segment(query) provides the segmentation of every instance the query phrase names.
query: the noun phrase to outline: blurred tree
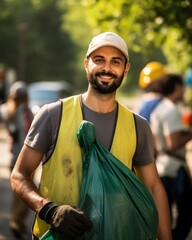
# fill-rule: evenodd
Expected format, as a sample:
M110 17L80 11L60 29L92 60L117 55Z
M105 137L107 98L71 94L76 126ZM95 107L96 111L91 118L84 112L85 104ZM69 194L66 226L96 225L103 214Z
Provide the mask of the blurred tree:
M4 0L0 0L0 37L0 62L4 63L7 67L14 67L17 71L19 79L27 82L36 81L67 80L65 81L73 82L71 71L73 75L78 74L75 67L77 47L72 41L68 32L62 29L62 18L66 10L60 9L57 4L58 1L52 0L41 1L37 0L16 0L18 1L10 0L8 1Z
M15 44L16 39L17 35L17 30L15 16L12 14L13 10L12 5L8 4L8 2L4 0L0 0L0 10L1 8L0 15L0 54L0 62L9 66L16 67L16 63L17 63L16 59L17 53L17 44Z
M76 53L77 63L75 66L76 70L79 74L73 77L75 77L75 82L78 90L81 91L87 88L86 74L85 72L83 63L88 45L93 35L91 26L90 25L86 23L86 17L85 19L86 13L86 9L81 3L81 1L73 0L60 0L59 5L60 9L67 10L63 16L63 22L62 29L70 34L70 36L73 41L78 49Z
M92 36L103 31L113 31L119 33L128 42L131 64L131 69L128 77L128 81L124 82L123 88L127 89L131 89L137 85L139 73L143 66L149 61L153 60L160 61L168 65L171 70L183 73L192 62L192 14L191 16L192 4L191 0L169 0L165 1L159 0L116 0L46 0L42 1L38 0L0 0L0 61L9 67L14 67L19 74L19 78L28 82L44 80L65 80L74 83L79 89L87 85L83 64L83 59L89 42Z
M51 80L63 80L74 83L72 78L76 73L75 65L76 61L76 54L77 50L76 46L72 41L68 32L62 29L62 18L65 13L65 11L59 8L56 0L41 1L33 0L33 7L35 11L35 15L34 13L30 32L29 43L29 51L29 64L34 66L30 68L31 73L38 70L39 75L38 79Z
M125 38L128 43L131 63L131 69L128 76L128 80L124 81L123 88L126 91L136 87L140 71L147 62L153 60L160 61L167 65L173 71L184 73L192 61L191 56L192 51L191 40L192 29L191 23L192 19L191 14L191 0L169 0L165 2L161 0L136 0L132 1L128 0L111 1L105 0L60 0L61 5L66 6L68 10L64 17L64 28L70 31L71 36L80 47L85 52L90 39L94 35L104 31L113 31L118 33ZM79 55L82 60L82 50Z
M188 66L192 63L192 16L192 0L169 0L165 1L159 0L133 0L135 1L127 0L112 1L104 0L81 0L82 5L86 7L87 11L87 22L91 25L94 30L93 33L103 31L113 30L121 34L126 39L128 44L134 52L140 52L144 55L154 55L151 53L159 47L165 55L170 65L174 71L184 72ZM148 61L148 57L144 60Z

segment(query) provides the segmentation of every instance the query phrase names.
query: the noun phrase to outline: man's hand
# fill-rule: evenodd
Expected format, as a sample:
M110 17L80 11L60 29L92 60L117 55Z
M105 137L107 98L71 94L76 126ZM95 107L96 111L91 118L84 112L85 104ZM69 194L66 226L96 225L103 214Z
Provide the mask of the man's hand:
M40 211L39 213L39 217L44 220L52 226L52 228L61 233L66 233L69 237L76 238L80 236L92 226L92 224L90 220L88 220L84 213L79 209L72 207L68 205L63 205L59 206L54 204L50 202L50 203L46 204Z

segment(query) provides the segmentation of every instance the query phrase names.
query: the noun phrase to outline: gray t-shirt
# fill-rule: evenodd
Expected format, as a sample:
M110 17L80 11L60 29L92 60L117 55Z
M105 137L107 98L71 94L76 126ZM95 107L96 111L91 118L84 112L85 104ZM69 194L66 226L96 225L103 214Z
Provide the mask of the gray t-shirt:
M33 121L30 129L24 143L29 146L45 154L45 161L49 159L54 149L58 134L61 116L61 100L50 104L44 105L35 117ZM82 104L83 118L88 121L92 122L95 126L96 136L100 143L104 145L108 149L110 149L114 133L117 114L117 107L114 111L107 113L98 113L93 111ZM137 145L136 150L133 161L133 165L138 166L143 166L154 162L154 146L152 134L149 126L146 120L138 115L134 114L135 118L137 137Z

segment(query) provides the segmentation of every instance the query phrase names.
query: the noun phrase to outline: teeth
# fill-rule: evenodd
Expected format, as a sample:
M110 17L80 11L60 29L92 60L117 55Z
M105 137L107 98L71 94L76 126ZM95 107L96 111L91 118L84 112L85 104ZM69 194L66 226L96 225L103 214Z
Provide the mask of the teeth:
M109 78L113 78L112 77L107 75L105 75L101 76L101 77L109 79Z

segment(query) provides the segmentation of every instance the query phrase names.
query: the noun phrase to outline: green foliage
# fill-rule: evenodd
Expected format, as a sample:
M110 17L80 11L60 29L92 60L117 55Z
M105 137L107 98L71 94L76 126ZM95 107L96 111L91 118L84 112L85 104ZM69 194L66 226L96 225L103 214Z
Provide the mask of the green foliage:
M145 55L155 56L154 52L157 48L161 49L173 71L176 69L182 73L185 71L192 62L192 49L191 45L192 41L192 4L190 0L169 0L165 1L159 0L133 0L135 1L127 0L112 1L104 0L83 0L81 4L87 8L87 21L92 27L94 29L93 34L96 32L107 31L114 31L120 34L127 42L133 52L139 52Z
M63 9L58 8L57 1L53 0L40 1L36 0L18 0L16 1L12 0L6 1L0 0L0 26L1 24L0 33L1 36L0 41L0 50L1 54L0 58L0 62L4 63L7 67L12 67L16 69L18 74L18 79L28 82L34 81L53 80L64 80L73 82L71 71L73 75L77 74L75 70L76 54L77 49L75 44L72 41L68 32L62 29L62 18L65 13Z
M124 82L123 89L125 92L136 87L140 71L146 63L153 60L160 61L167 65L171 70L183 74L192 63L192 13L192 4L191 0L169 0L165 1L159 0L77 0L0 0L0 63L4 63L8 67L15 68L18 73L18 78L28 82L44 80L65 80L73 83L78 89L82 88L86 88L87 84L83 61L88 45L92 36L103 31L113 31L121 35L126 41L129 47L129 51L131 64L131 68L127 78Z
M76 46L72 42L68 33L62 30L62 20L63 12L59 10L57 6L54 1L49 1L49 4L43 1L43 3L36 5L36 10L33 16L33 23L30 33L30 40L29 45L31 45L29 56L29 65L33 64L33 69L31 66L31 73L37 70L41 79L52 80L58 79L62 80L72 81L70 72L74 71L73 67L73 63L75 60L75 56ZM39 65L41 67L39 70Z
M86 73L85 72L83 63L89 42L92 37L92 32L91 28L87 23L86 25L86 20L85 16L86 16L85 10L87 10L81 5L80 1L74 0L60 0L59 3L59 7L62 9L67 9L67 10L63 16L63 22L62 29L70 34L70 36L72 40L78 49L78 51L76 51L76 59L77 59L75 67L78 73L74 78L75 84L78 90L86 89L87 87Z

